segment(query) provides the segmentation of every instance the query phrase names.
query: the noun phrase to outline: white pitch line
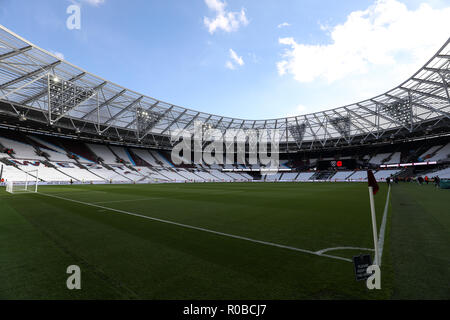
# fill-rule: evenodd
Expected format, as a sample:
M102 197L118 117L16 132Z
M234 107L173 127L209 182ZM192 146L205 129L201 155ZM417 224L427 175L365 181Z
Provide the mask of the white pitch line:
M143 198L141 199L133 199L119 200L107 201L97 202L93 202L93 204L99 204L116 203L125 202L142 201L152 200L159 199L163 199L161 198Z
M374 249L358 247L345 246L347 247L336 247L323 249L315 252L318 254L322 254L328 251L341 250L359 250L370 251L374 251Z
M383 215L382 222L380 229L379 240L378 238L379 256L379 265L381 266L384 242L385 232L387 219L387 215L389 204L389 200L390 196L391 186L389 185L386 202Z
M42 193L37 193L44 196L51 197L81 204L115 212L138 217L163 223L174 225L181 227L205 232L222 236L246 241L290 250L314 255L322 257L326 257L343 261L352 262L351 260L346 258L325 254L319 254L313 251L274 243L231 234L221 232L199 227L189 225L162 219L152 217L134 213L112 208L106 207L91 203L84 202L53 195Z

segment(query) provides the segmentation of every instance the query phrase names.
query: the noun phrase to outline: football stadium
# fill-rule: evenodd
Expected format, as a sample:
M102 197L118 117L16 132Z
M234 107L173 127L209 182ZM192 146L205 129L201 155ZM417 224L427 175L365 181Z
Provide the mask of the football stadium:
M450 38L409 78L389 91L356 103L318 112L282 118L256 120L227 117L164 102L102 78L45 50L3 26L0 26L0 265L0 299L101 300L117 299L158 300L343 300L450 299ZM81 270L81 285L69 277ZM367 279L374 274L380 276L373 288ZM362 274L357 270L360 259L367 262ZM377 267L373 274L366 269L370 264ZM242 133L226 139L229 132ZM207 153L213 161L205 161Z

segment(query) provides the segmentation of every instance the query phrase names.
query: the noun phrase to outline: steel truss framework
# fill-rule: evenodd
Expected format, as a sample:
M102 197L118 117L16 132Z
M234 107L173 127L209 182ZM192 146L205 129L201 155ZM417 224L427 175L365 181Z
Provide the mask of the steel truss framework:
M192 130L195 123L202 122L207 127L221 130L224 134L227 129L259 130L276 129L280 131L281 140L287 150L311 149L344 144L349 145L371 140L378 140L426 130L450 121L450 37L443 46L422 68L406 81L388 92L364 101L325 111L293 117L265 120L247 120L210 114L170 104L130 90L96 76L73 65L34 45L0 25L0 102L3 102L0 113L25 119L81 134L95 135L112 140L163 148L171 148L170 133L180 129Z

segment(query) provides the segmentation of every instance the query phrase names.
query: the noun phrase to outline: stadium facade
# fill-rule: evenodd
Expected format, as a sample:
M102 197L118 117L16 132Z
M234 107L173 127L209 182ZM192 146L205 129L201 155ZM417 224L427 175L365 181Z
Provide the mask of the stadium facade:
M57 57L33 44L0 25L0 125L4 136L11 136L11 130L17 130L25 134L42 134L66 140L83 140L88 142L119 146L126 148L146 148L162 156L162 160L152 156L148 161L136 155L129 155L129 150L118 151L111 156L100 151L87 160L97 164L113 165L126 163L125 155L136 166L135 160L144 160L143 166L164 163L164 152L170 151L176 142L170 137L178 130L191 130L200 123L207 129L218 129L223 136L229 130L256 130L259 134L276 129L279 133L279 152L285 160L283 169L290 170L310 169L318 166L318 162L309 162L311 158L322 160L353 159L352 169L363 166L363 158L369 156L378 168L393 161L398 165L405 159L411 161L438 159L433 164L447 163L450 150L447 144L450 131L450 37L428 62L408 79L396 87L375 97L349 105L314 113L285 118L261 120L248 120L215 115L178 106L144 95L101 78ZM80 151L80 146L56 149L37 138L30 142L39 154L41 146L45 151L42 156L18 156L14 161L33 160L56 161L51 156L51 152L63 152L70 160L78 151L77 160L83 152L88 159L90 152ZM0 154L7 155L12 149L7 142L1 146ZM402 146L407 149L390 148L385 146ZM247 175L240 178L251 180L252 176ZM234 166L235 171L246 167ZM111 158L109 162L105 161L105 157Z
M171 148L170 134L175 129L191 129L195 122L201 122L209 127L224 131L228 129L278 129L282 133L281 140L287 150L293 150L325 147L338 144L358 144L387 138L393 139L426 134L432 131L448 127L450 116L449 90L450 74L450 38L442 47L422 68L400 85L381 95L349 105L315 113L284 118L261 120L247 120L210 114L178 106L152 98L103 79L64 61L15 34L0 25L0 59L1 63L0 86L1 114L58 128L65 132L82 133L116 141L125 141L158 148Z

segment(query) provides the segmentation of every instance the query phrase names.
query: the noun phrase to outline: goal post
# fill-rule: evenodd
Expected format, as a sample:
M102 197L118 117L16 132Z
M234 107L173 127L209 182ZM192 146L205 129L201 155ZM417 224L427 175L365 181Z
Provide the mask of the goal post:
M15 193L34 192L36 193L38 189L39 173L38 169L33 169L35 170L23 171L23 179L17 176L15 181L6 181L6 191L13 194Z

